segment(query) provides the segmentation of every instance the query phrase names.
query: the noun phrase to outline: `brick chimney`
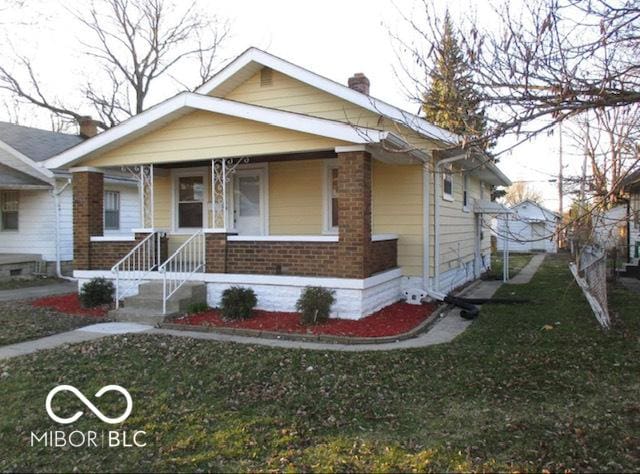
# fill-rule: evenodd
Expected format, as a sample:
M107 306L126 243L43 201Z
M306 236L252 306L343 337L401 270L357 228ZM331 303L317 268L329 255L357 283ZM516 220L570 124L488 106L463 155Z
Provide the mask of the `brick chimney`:
M78 119L78 123L80 131L79 133L81 137L86 138L90 138L96 136L98 132L97 129L97 121L93 120L91 116L83 116Z
M348 87L366 95L369 95L370 83L369 79L362 73L356 73L348 79Z

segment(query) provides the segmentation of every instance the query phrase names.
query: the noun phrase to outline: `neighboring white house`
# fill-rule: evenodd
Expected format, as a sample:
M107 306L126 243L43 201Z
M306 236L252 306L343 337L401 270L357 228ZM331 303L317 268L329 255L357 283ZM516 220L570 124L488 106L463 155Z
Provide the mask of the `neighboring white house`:
M530 200L526 200L510 207L513 213L506 217L499 217L496 222L495 229L497 237L497 249L503 251L506 239L508 242L508 251L516 253L541 252L556 253L557 249L556 229L560 219L560 215Z
M47 159L84 141L86 136L60 133L0 122L0 278L4 277L24 275L34 271L55 275L56 270L70 271L73 257L72 207L73 203L69 172L48 170L41 164ZM139 224L139 201L136 181L116 169L105 176L104 208L105 232L113 234L129 232ZM91 121L80 128L89 137L96 129ZM58 269L55 261L61 262Z

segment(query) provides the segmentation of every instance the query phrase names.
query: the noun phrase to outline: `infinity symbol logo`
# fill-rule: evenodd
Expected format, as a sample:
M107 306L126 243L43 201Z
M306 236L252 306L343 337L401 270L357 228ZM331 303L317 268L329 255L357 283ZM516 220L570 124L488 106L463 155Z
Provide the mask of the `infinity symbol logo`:
M108 392L113 391L121 393L126 400L127 404L125 412L120 416L116 418L111 418L106 416L93 404L76 388L70 385L59 385L50 391L46 399L45 406L47 412L51 419L61 424L70 424L76 421L84 414L80 410L70 417L64 418L58 416L52 411L51 403L55 395L60 392L65 391L73 393L91 411L102 421L109 424L116 424L121 423L127 419L131 413L133 405L132 399L128 391L119 385L107 385L100 389L94 396L98 398Z

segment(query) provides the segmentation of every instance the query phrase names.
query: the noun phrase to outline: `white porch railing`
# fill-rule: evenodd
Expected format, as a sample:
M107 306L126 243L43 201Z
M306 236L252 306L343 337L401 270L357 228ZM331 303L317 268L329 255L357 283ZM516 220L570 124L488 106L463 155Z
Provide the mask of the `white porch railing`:
M199 230L189 237L158 269L163 275L163 314L166 314L166 306L169 299L183 284L190 280L194 273L205 271L206 263L205 235L203 230Z
M137 244L130 252L110 269L115 275L115 303L116 309L118 309L120 300L130 294L134 288L137 288L140 283L148 273L158 268L160 264L161 254L160 244L161 240L161 236L159 232L155 232L150 234Z

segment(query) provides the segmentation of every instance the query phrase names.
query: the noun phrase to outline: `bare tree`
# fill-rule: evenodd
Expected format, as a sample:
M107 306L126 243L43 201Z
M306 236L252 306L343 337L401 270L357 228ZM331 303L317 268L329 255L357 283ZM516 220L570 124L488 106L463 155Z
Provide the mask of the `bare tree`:
M189 60L199 62L199 82L191 86L197 86L210 77L220 46L229 34L228 24L198 8L194 0L186 6L168 0L103 0L91 3L88 13L77 11L70 12L90 34L82 43L85 53L91 58L102 75L87 82L83 96L91 105L100 120L98 124L101 128L109 128L123 120L144 110L152 86L164 77L173 78L173 73L178 66ZM83 114L61 103L51 94L46 94L30 60L23 56L18 56L17 61L20 73L0 64L0 87L27 102L47 109L55 114L66 118L79 119Z
M587 196L603 204L605 209L617 201L621 192L621 184L627 173L635 168L639 162L638 150L637 145L640 140L640 104L624 107L618 107L610 109L595 109L581 115L575 120L576 126L569 129L577 150L584 154L583 175L572 179L580 190L581 198Z
M542 203L542 196L539 191L525 182L520 181L514 183L507 188L504 198L505 204L512 205L518 204L526 200L529 200L538 203Z
M640 4L635 0L525 0L516 10L508 0L501 4L485 4L482 8L493 8L497 24L484 26L473 16L458 22L456 34L461 40L472 69L474 85L481 91L484 105L488 107L489 121L484 138L492 140L507 133L517 133L523 141L545 130L551 130L557 122L592 109L623 107L640 102L640 63L636 60L640 49ZM422 0L424 21L420 21L419 16L401 12L415 40L410 41L400 35L393 35L397 42L401 69L409 79L408 91L411 97L417 96L412 91L421 89L426 79L422 69L432 63L438 48L440 21L432 0ZM415 63L420 66L417 75L412 67Z

